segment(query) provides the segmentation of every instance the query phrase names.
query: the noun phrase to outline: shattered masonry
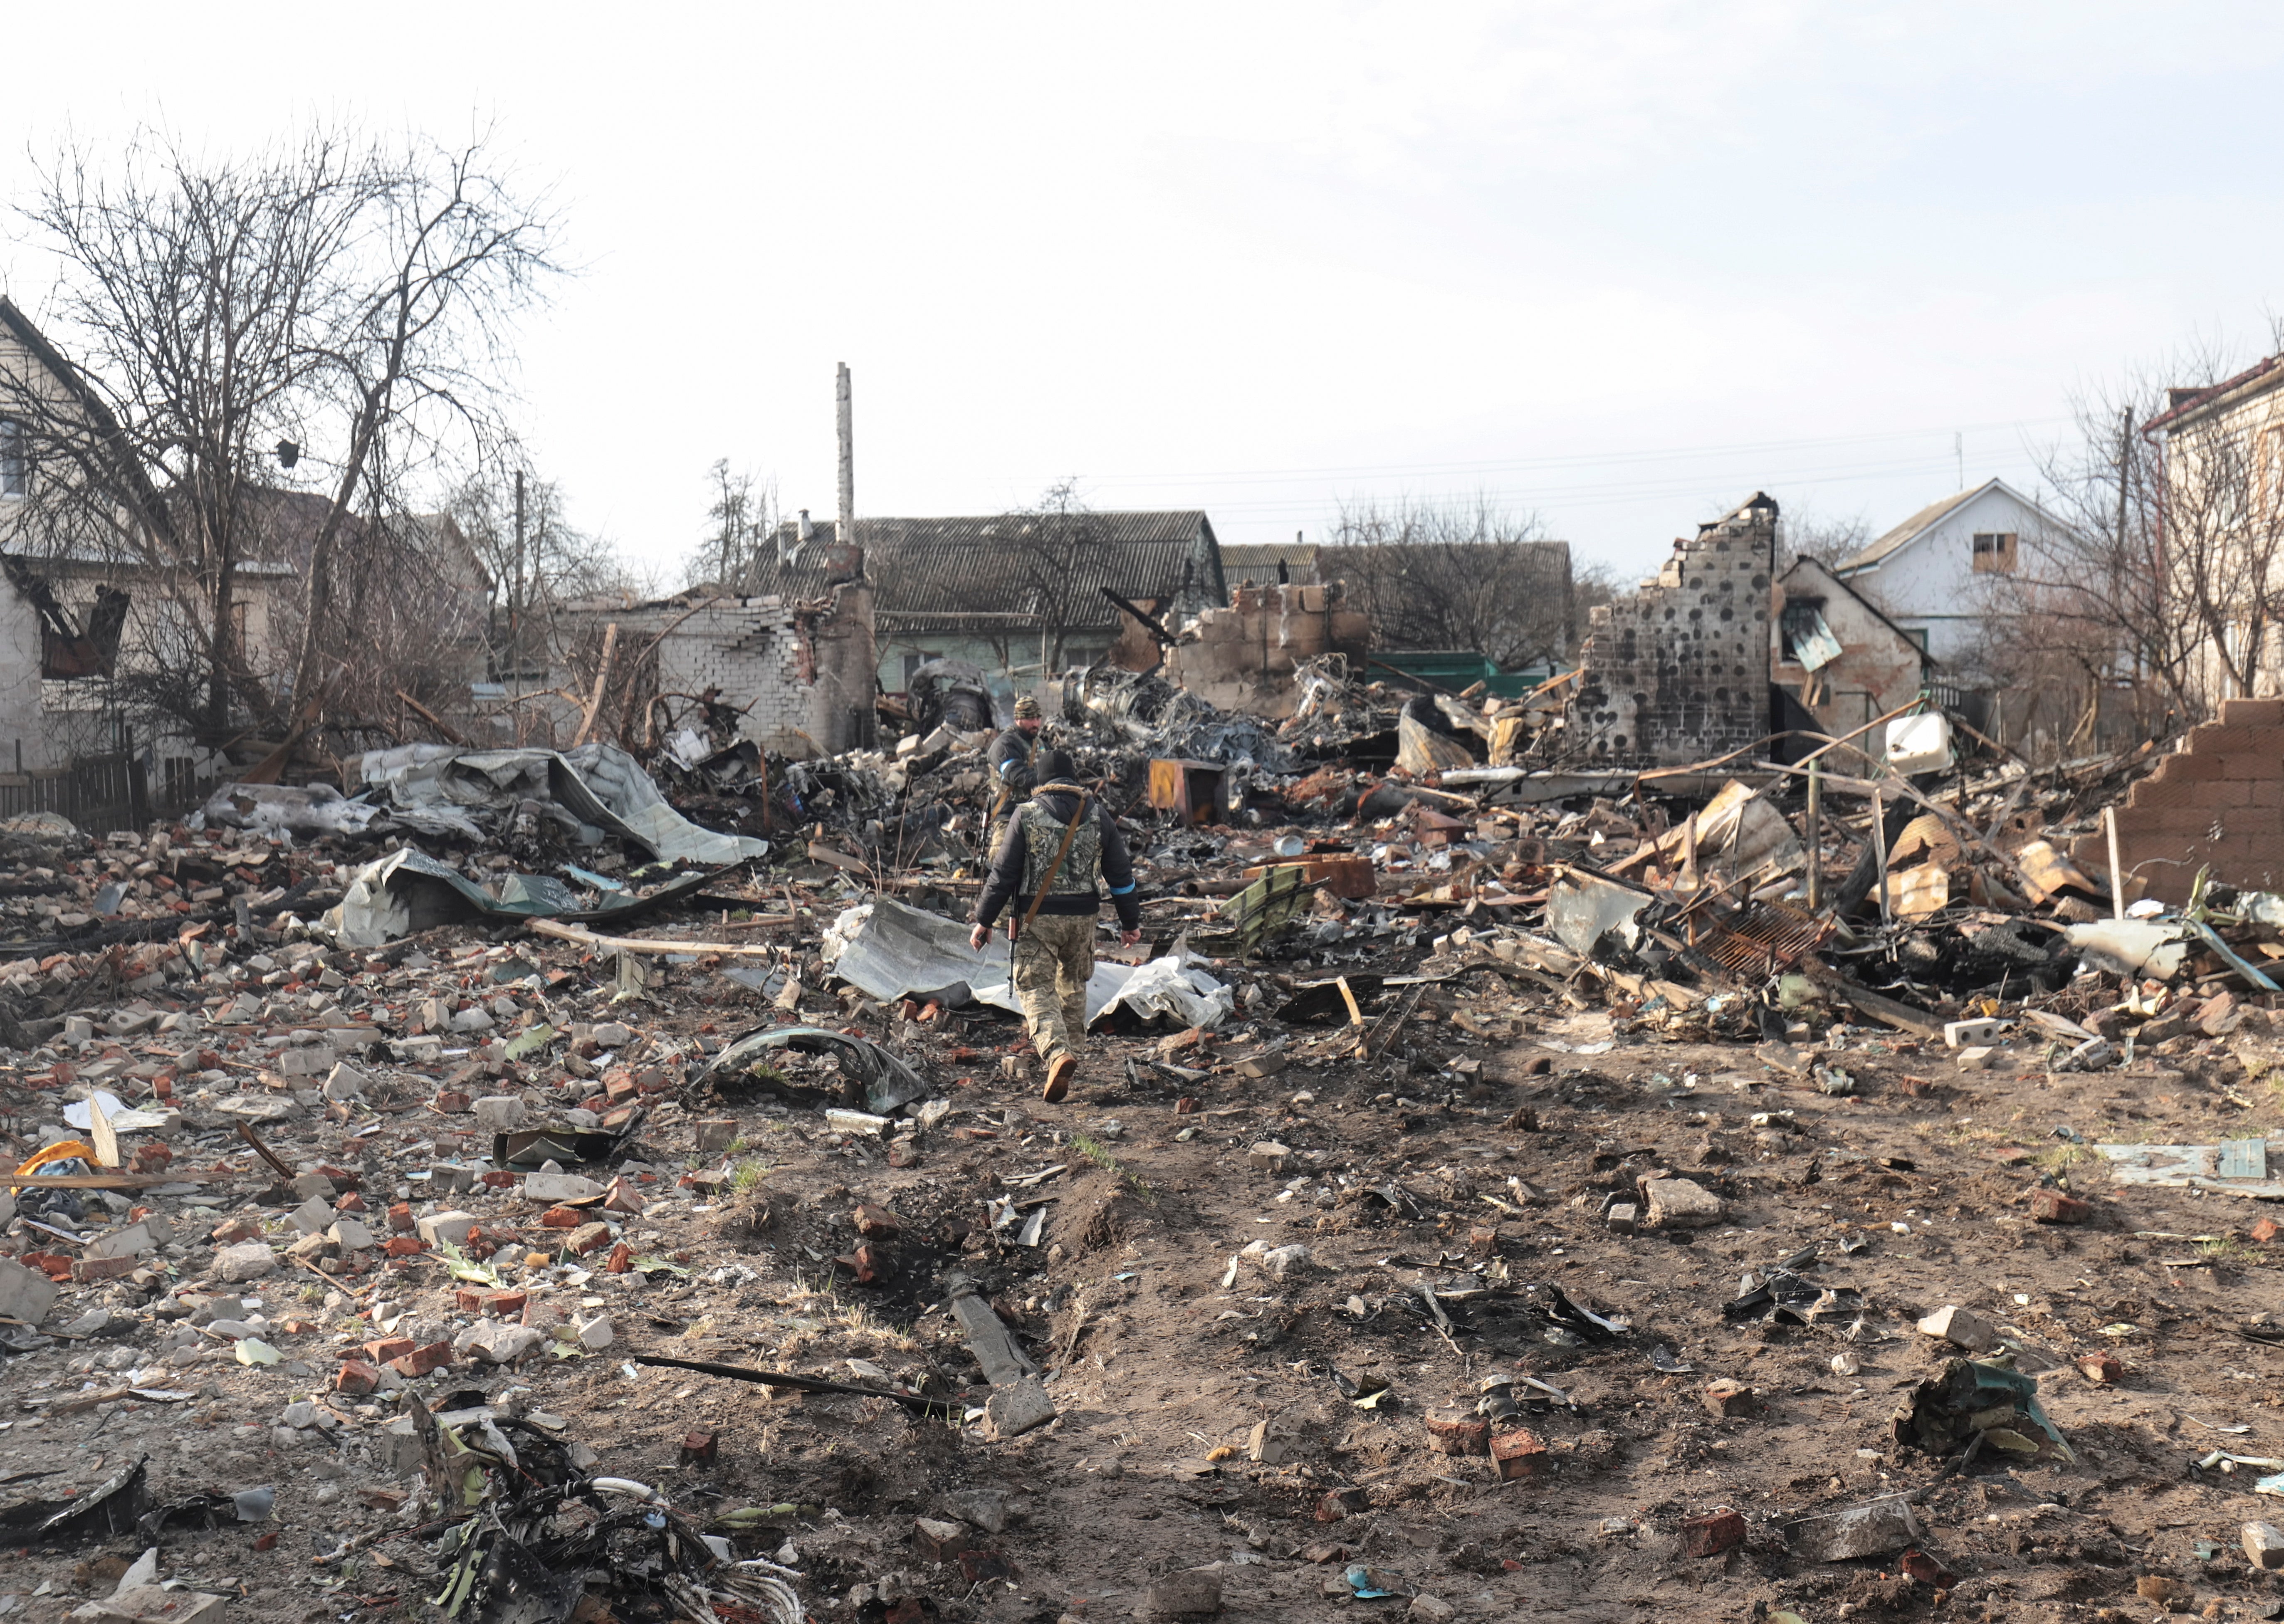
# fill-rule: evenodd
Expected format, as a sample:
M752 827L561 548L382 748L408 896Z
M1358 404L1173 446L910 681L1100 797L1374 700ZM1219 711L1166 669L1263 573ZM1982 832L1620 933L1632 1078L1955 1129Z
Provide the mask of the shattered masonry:
M1188 624L1184 643L1166 651L1164 677L1216 707L1280 720L1294 714L1299 691L1293 676L1299 664L1337 652L1360 669L1371 639L1368 616L1347 603L1342 584L1246 585L1233 589L1229 608L1206 610Z
M2284 699L2235 699L2224 701L2221 720L2198 726L2186 736L2186 747L2165 759L2154 774L2136 784L2116 814L2122 869L2145 882L2146 894L2174 904L2185 903L2200 868L2210 867L2215 877L2242 887L2284 889ZM2106 873L2109 863L2105 838L2099 831L2077 841L2074 854L2080 863Z
M873 597L869 583L858 579L833 586L829 601L804 604L777 597L709 598L694 608L681 599L647 606L634 616L590 614L619 620L631 634L660 637L658 678L660 692L693 695L717 689L726 704L743 712L742 732L766 749L796 754L834 753L871 743L874 655Z
M1583 674L1574 713L1581 741L1597 760L1614 765L1679 766L1749 746L1769 731L1770 603L1777 504L1758 493L1748 503L1681 543L1661 571L1634 598L1592 610L1590 634L1579 657Z

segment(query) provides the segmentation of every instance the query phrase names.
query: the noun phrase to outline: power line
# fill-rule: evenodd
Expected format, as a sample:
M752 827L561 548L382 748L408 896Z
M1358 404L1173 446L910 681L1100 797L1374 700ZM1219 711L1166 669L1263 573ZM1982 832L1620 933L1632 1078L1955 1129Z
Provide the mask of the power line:
M1092 480L1133 484L1169 483L1263 482L1398 477L1409 474L1525 472L1576 467L1631 465L1648 462L1763 456L1820 449L1913 440L1952 441L1941 448L1945 461L1955 455L1958 435L2047 427L2073 421L2066 416L1993 422L1951 427L1623 451L1459 462L1365 464L1330 467L1149 472L1105 472L1087 476Z

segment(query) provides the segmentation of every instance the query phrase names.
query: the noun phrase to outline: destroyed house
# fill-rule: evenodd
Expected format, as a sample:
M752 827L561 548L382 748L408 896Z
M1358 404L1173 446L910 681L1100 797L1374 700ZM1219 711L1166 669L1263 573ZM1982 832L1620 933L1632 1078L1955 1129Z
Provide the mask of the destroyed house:
M1659 574L1630 597L1592 610L1569 722L1574 747L1587 762L1607 767L1679 767L1755 746L1767 735L1772 709L1771 632L1774 539L1779 504L1758 493L1740 509L1701 526L1696 537L1678 540Z
M913 671L938 658L966 662L981 669L1002 711L1054 672L1092 663L1106 656L1129 619L1105 594L1107 590L1168 625L1230 601L1220 547L1207 513L1198 510L1024 513L932 519L864 519L856 523L871 589L880 686L884 692L903 693ZM790 523L776 533L778 563L761 571L764 589L802 599L817 597L828 582L833 543L821 527L806 538Z
M591 602L570 605L565 618L575 638L588 644L588 669L602 673L596 692L611 692L627 717L640 716L653 700L703 701L735 714L738 733L770 751L801 759L870 745L874 738L875 664L872 594L858 550L835 545L827 556L805 560L807 596L781 593L731 594L707 585L642 604ZM550 678L560 689L585 683L569 670L558 670Z
M187 737L181 721L202 694L215 612L198 565L168 558L155 534L170 524L188 532L210 519L187 519L180 493L152 468L104 462L129 439L95 389L16 306L0 302L0 764L39 769L133 744L164 801L179 805L202 792L227 766L212 750ZM348 516L335 567L336 606L360 642L418 651L406 663L434 699L481 673L489 580L450 519L431 514L381 522ZM300 621L312 549L334 505L329 495L285 488L240 476L229 523L231 566L228 635L245 667L233 699L259 684L282 695L299 651ZM243 703L227 722L234 730L247 719Z
M1914 700L1925 688L1932 662L1918 641L1817 560L1803 557L1794 561L1777 579L1772 653L1772 680L1812 716L1816 730L1835 737L1848 734Z

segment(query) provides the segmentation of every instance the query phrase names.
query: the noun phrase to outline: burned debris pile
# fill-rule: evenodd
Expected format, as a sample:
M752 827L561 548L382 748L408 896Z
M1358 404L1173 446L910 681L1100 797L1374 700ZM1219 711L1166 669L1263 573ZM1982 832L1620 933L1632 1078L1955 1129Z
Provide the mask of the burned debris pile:
M337 789L227 785L184 824L93 839L50 816L2 825L0 1362L9 1547L0 1589L122 1620L433 1609L480 1623L1298 1615L1326 1602L1490 1618L1539 1601L1678 1612L1715 1576L1766 1616L1806 1619L2165 1594L2265 1616L2283 1547L2252 1498L2284 1479L2262 1401L2280 1339L2257 1290L2278 1227L2232 1196L2272 1198L2284 898L2241 865L2156 874L2141 820L2182 752L2030 766L1926 703L1846 736L1796 727L1705 760L1645 768L1586 748L1575 675L1513 698L1409 690L1329 654L1302 666L1285 717L1226 712L1158 676L1093 669L1053 686L1044 732L1125 832L1142 901L1140 941L1097 952L1077 1086L1044 1105L1004 941L971 947L967 925L999 816L988 691L946 669L881 748L790 758L702 716L642 761L616 749L375 752ZM2152 1419L2163 1382L2218 1441Z

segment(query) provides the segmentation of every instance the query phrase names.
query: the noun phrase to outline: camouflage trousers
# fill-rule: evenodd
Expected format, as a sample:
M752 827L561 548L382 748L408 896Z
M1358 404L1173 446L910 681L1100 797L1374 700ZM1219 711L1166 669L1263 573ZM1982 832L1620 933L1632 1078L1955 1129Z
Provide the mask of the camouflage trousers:
M1018 937L1013 952L1013 988L1037 1053L1047 1059L1062 1051L1076 1054L1084 1040L1086 989L1094 969L1094 944L1097 919L1093 915L1041 915Z

